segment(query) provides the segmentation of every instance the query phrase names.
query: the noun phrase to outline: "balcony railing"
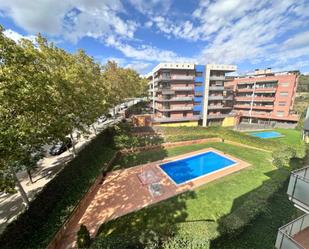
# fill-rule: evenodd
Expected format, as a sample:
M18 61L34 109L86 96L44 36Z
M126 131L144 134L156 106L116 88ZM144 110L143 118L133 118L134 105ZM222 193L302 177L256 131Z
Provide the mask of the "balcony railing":
M291 173L290 180L287 193L291 201L299 207L304 210L307 210L309 213L309 166L306 167L298 170L296 170Z
M275 107L272 105L263 105L265 106L261 105L254 105L253 104L252 109L263 110L271 110Z
M209 79L215 81L224 81L225 80L225 76L224 75L222 76L217 76L213 75L212 77L211 75Z
M176 107L168 108L164 107L160 108L156 108L160 111L165 112L180 111L186 111L193 110L193 106L184 106L180 107Z
M261 87L259 88L255 88L255 92L268 92L272 93L276 92L276 88L272 87L264 87L266 88Z
M280 228L279 229L275 245L277 249L307 249L309 248L304 245L308 243L309 237L309 215L307 214L306 214Z
M211 95L207 98L210 100L223 100L223 95L211 96Z
M175 91L169 88L165 89L164 88L162 89L158 89L159 92L162 92L163 95L168 95L175 94Z
M194 87L191 87L187 86L189 87L173 87L172 90L179 91L193 91L194 89Z
M223 91L224 90L224 86L211 86L210 85L209 90L214 91Z
M155 99L159 102L170 102L185 101L192 101L193 99L193 97L188 97L184 96L186 97L181 97L165 98L157 98Z
M195 77L196 76L188 75L182 75L174 74L176 75L171 75L171 80L188 80L193 81Z
M232 109L232 107L220 105L209 105L208 108L208 110L216 110L216 109L218 110L223 109L221 110L228 109Z
M208 114L207 117L209 119L219 119L227 117L231 117L235 115L231 114Z

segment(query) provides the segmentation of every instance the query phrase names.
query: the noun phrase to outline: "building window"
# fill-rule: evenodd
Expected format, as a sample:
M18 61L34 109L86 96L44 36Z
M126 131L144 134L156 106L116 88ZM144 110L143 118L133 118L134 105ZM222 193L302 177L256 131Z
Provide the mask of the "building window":
M289 85L289 83L287 82L284 82L280 83L280 86L284 87L288 87Z
M288 96L288 92L280 92L279 95L282 96Z
M284 101L279 101L278 106L286 106L286 102Z
M201 72L196 72L195 76L198 77L202 77L203 75L203 73Z
M187 117L187 113L185 111L183 114L183 117Z
M276 113L276 117L277 116L281 117L284 116L284 111L277 111Z

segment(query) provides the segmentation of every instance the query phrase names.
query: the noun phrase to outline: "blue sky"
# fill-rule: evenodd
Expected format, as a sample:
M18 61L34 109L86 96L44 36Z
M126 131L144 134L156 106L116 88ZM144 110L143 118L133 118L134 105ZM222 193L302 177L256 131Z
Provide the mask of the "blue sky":
M298 69L305 73L309 73L309 0L220 0L216 1L206 0L99 0L33 0L29 1L19 0L0 0L0 23L6 29L5 34L15 40L22 38L34 39L35 34L39 32L55 43L71 53L81 48L98 61L104 63L108 60L116 60L121 66L134 68L142 74L147 73L159 62L176 61L194 62L202 64L209 63L218 63L237 64L240 75L258 68L265 68L270 67L274 70L293 70Z

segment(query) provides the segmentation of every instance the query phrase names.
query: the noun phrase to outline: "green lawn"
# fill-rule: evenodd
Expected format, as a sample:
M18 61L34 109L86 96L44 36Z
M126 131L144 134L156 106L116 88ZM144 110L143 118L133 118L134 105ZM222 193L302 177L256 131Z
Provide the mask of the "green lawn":
M250 226L239 236L232 238L219 238L213 242L210 248L213 249L257 249L261 248L270 249L274 248L274 244L276 239L277 233L278 228L283 225L288 223L301 215L301 211L300 211L294 207L292 202L288 200L286 192L288 185L288 181L286 181L283 187L276 193L263 214Z
M127 241L148 241L155 238L159 233L161 238L165 236L190 237L212 240L220 235L220 220L226 215L232 212L242 205L246 201L252 199L262 186L271 181L278 181L283 182L289 177L289 171L285 169L278 169L271 165L271 153L231 145L223 143L208 143L202 144L172 148L165 150L160 150L144 152L130 155L119 160L115 168L127 167L161 159L165 157L178 155L208 147L212 147L246 161L253 165L252 166L237 173L232 174L223 178L205 185L193 191L172 198L168 200L120 218L102 225L100 232L92 248L104 248L103 245L107 245L106 236L108 234L108 240L119 240L119 238L131 238ZM114 244L112 248L118 248Z

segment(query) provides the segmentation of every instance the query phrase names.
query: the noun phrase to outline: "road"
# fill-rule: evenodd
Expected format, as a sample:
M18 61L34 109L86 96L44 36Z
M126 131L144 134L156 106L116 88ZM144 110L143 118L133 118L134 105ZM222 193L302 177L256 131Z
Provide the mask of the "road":
M33 184L30 183L26 172L19 172L17 175L20 180L23 187L27 194L30 201L37 193L41 191L44 186L73 158L73 153L71 149L57 156L52 156L47 154L45 157L38 162L38 169L33 174ZM0 233L2 233L7 225L13 220L23 211L25 207L22 201L20 194L18 192L14 194L6 194L4 193L0 194ZM75 142L77 153L96 136L92 125L88 135L81 135ZM99 123L97 122L93 124L97 132L102 132L107 126L113 125L121 120L121 117L112 118L107 120L103 123ZM129 107L135 104L141 100L130 100L122 104L124 104ZM115 113L118 113L122 111L121 104L115 107L116 111ZM48 151L51 145L48 145L43 148ZM113 109L111 109L109 113L113 113Z

